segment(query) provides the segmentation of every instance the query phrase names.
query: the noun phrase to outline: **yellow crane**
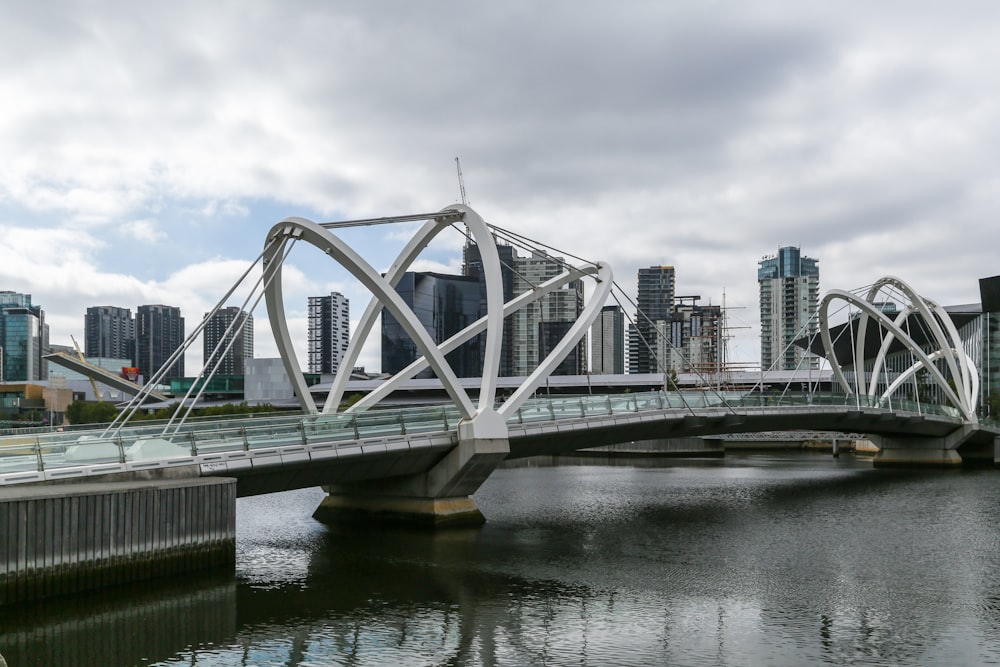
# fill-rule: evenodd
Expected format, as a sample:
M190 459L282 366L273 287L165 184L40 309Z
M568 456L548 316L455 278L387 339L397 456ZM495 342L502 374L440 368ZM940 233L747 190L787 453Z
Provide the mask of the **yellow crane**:
M96 381L93 377L89 377L94 393L98 402L102 402L102 397L97 385ZM87 363L85 358L75 338L71 334L71 338L79 358L82 363Z

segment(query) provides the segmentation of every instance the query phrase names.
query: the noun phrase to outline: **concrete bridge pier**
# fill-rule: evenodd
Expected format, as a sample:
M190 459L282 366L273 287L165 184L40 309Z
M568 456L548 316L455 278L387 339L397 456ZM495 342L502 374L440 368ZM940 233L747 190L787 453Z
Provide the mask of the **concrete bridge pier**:
M471 496L506 457L510 450L506 424L498 414L492 411L459 425L457 445L428 471L412 475L347 484L327 485L323 487L328 494L312 516L323 523L358 522L401 523L432 527L481 525L486 520Z
M903 437L872 435L871 438L879 449L873 461L874 467L946 467L961 466L964 460L957 450L976 430L974 425L967 424L951 434L941 437L917 437L913 436Z

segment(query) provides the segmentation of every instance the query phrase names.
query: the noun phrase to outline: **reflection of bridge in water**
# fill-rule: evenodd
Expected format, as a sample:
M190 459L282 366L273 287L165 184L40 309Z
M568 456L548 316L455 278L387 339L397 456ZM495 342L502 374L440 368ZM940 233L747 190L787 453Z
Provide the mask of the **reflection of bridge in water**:
M261 270L242 307L265 300L271 327L303 414L238 420L190 420L196 388L206 385L246 319L236 318L207 362L205 382L195 382L167 424L131 427L127 422L141 407L144 395L137 396L109 428L92 431L0 438L0 483L10 491L39 483L166 478L224 478L232 481L232 498L321 485L330 493L316 515L325 518L368 516L391 517L440 524L483 520L471 496L501 461L639 440L784 430L822 430L868 433L880 448L876 464L952 465L967 459L992 460L998 429L980 424L975 413L979 379L946 312L895 278L881 279L861 297L835 289L824 299L819 314L821 343L842 394L702 390L541 399L535 396L551 374L582 339L608 299L614 283L610 267L601 262L565 265L563 271L504 304L500 261L494 235L501 232L468 207L455 204L437 213L338 223L319 223L291 217L272 227L260 257L147 385L154 388L164 372L200 335L207 321L224 305L259 262ZM352 369L380 313L387 310L410 336L422 356L345 411L339 410L350 373L337 374L322 408L313 402L289 335L283 304L280 271L292 248L301 241L313 246L351 272L374 295L358 324L339 367ZM436 343L394 287L433 238L460 221L481 249L487 314L443 342ZM497 389L504 318L568 284L590 278L596 283L589 304L523 383L501 401ZM338 228L399 220L427 220L385 274L375 270L335 234ZM429 367L452 402L449 406L403 410L378 409L379 401ZM483 337L483 370L474 400L446 361L446 355L476 337ZM829 306L838 300L855 306L848 361L831 332ZM906 400L906 393L922 372L948 405ZM889 287L909 300L899 314L891 316L872 306ZM181 490L177 504L183 523L215 536L220 526L204 527ZM918 315L937 349L927 353L908 328L909 317ZM913 358L908 367L890 377L885 361L900 345ZM31 526L7 550L13 554L31 539ZM853 373L867 361L874 340L873 371ZM58 494L49 489L41 502L60 507ZM39 562L26 556L13 570L36 567ZM18 521L21 510L10 504L6 521ZM121 555L122 545L114 545L106 553ZM64 562L41 555L40 562ZM120 511L131 512L126 498ZM94 535L109 532L97 525Z

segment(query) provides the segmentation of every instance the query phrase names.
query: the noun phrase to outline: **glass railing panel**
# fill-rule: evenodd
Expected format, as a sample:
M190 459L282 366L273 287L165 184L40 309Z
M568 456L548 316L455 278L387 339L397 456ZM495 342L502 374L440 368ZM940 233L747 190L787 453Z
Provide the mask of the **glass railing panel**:
M196 432L192 432L193 442L195 449L198 454L214 453L228 451L239 451L246 447L245 430L241 427Z
M257 426L250 428L246 428L247 445L249 449L255 449L273 447L303 445L303 437L301 424L295 423L293 424L274 424L266 426Z

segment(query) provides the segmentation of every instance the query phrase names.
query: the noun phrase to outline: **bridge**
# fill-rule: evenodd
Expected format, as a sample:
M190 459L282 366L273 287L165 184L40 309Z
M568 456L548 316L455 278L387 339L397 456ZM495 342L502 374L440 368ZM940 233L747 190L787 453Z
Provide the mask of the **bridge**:
M75 480L172 470L191 476L235 477L238 497L334 484L351 484L427 473L459 444L460 412L452 405L305 416L277 414L239 418L191 420L168 438L163 437L163 422L124 428L107 437L96 429L7 437L0 446L0 486ZM993 460L994 440L1000 436L999 425L978 424L972 428L948 407L905 402L888 407L850 402L843 395L790 393L774 396L742 392L652 392L541 398L529 400L507 420L509 450L503 459L562 454L610 444L641 440L780 431L860 432L878 439L908 438L913 449L934 452L919 463L948 465L961 452L969 460ZM886 462L887 450L899 455L906 452L883 448L875 462Z
M242 304L251 310L263 299L283 363L302 408L300 414L202 421L191 416L205 382L196 381L166 423L130 423L146 398L138 393L113 424L87 431L23 434L0 438L0 493L46 485L40 503L74 487L69 482L112 485L147 480L203 480L229 484L226 498L323 485L329 494L315 515L325 520L347 517L394 517L438 525L483 521L471 495L503 460L561 453L628 441L782 430L823 430L867 433L880 448L875 465L956 465L965 460L993 460L1000 429L977 419L978 373L949 317L940 306L920 296L899 278L884 277L859 294L834 289L823 299L819 314L819 335L806 343L820 345L840 391L764 392L762 386L730 390L668 391L666 372L663 391L576 397L537 397L539 388L585 334L616 286L609 265L599 261L565 266L561 273L504 303L496 240L508 232L487 223L469 206L453 205L435 213L330 223L288 217L269 231L262 254L147 385L154 388L167 368L197 339L210 317L224 306L259 263L259 275ZM282 265L298 242L312 245L355 276L374 296L359 320L340 367L352 369L382 310L392 313L423 355L349 408L340 409L350 373L336 374L323 406L315 404L295 354L285 318L281 282ZM479 246L485 274L486 315L440 344L433 339L394 287L434 236L459 224ZM593 294L577 321L514 391L501 399L497 391L504 318L568 284L581 279L594 280ZM336 234L339 228L416 220L426 221L384 274L374 269ZM400 386L429 367L451 401L448 405L392 410L378 404ZM475 400L446 361L446 355L477 336L485 336L482 374ZM185 486L177 492L179 520L213 536L220 526L202 526L187 494L197 492ZM202 371L209 379L234 338L227 332ZM839 302L853 309L845 326L835 327L831 306ZM905 303L900 312L888 314L877 306L888 292ZM908 359L902 371L891 370L888 361L901 347ZM920 396L929 385L944 398L939 405ZM915 315L925 330L921 339L909 327ZM131 501L123 495L118 512L128 516ZM13 546L18 550L27 538L22 534Z

